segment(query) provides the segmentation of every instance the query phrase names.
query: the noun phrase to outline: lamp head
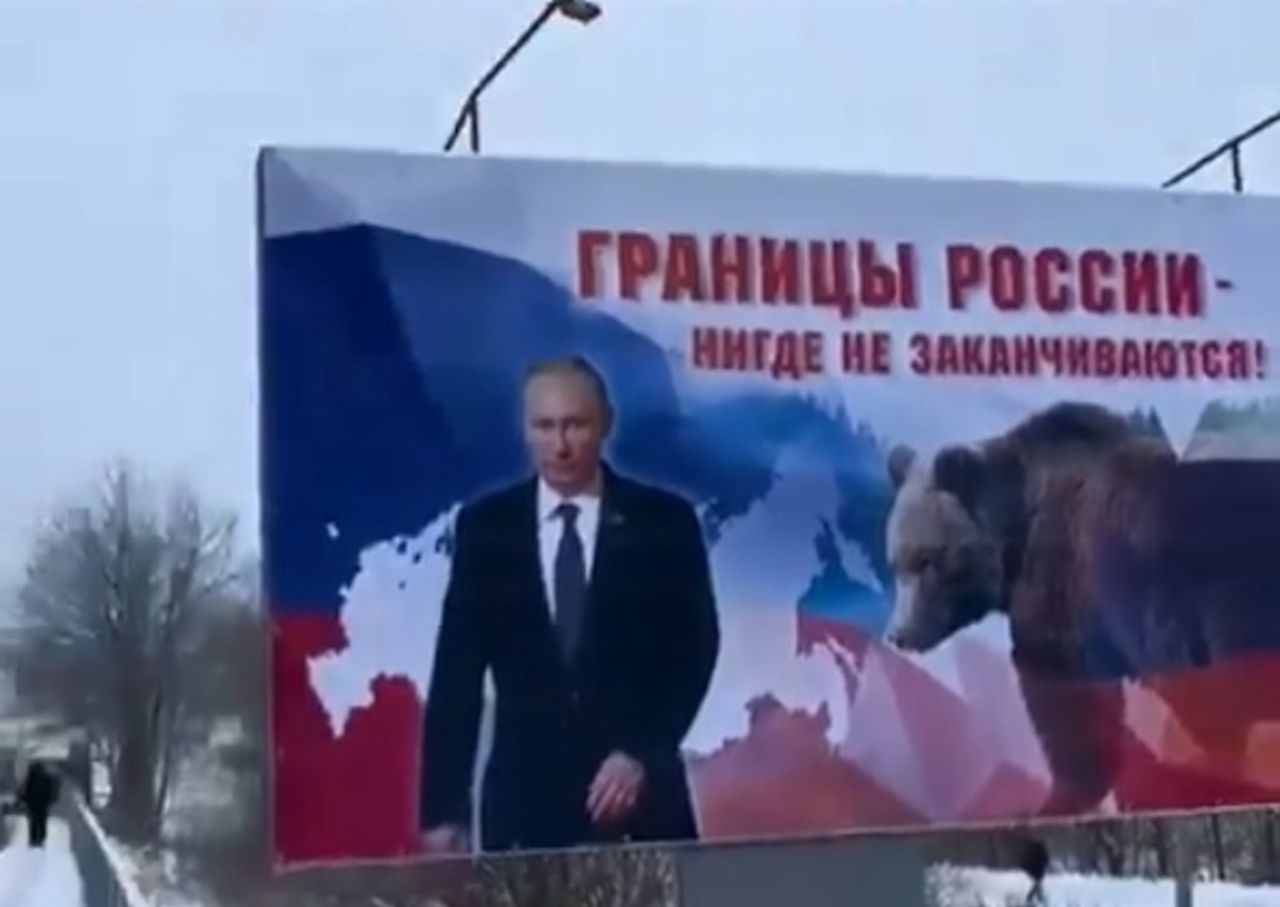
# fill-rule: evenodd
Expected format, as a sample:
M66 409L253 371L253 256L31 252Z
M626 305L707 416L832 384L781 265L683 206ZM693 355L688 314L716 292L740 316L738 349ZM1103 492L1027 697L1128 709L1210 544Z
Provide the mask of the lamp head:
M600 16L602 12L600 5L590 0L557 0L556 7L559 12L566 17L582 24L588 24Z

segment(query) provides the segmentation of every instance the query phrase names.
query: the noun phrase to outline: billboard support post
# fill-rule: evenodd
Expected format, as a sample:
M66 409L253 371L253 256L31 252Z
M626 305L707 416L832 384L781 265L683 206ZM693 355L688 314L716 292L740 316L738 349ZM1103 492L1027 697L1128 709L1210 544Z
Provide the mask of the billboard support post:
M1173 861L1173 871L1175 895L1175 907L1193 907L1193 885L1192 872L1193 868L1184 838L1175 829L1171 837L1171 846Z

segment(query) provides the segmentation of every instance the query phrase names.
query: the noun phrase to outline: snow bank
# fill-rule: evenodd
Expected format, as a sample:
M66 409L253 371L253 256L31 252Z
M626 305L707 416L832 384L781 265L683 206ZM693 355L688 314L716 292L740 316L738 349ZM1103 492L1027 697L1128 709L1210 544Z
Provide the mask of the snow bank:
M1064 873L1048 876L1045 885L1047 907L1173 907L1176 898L1172 879L1115 878ZM933 869L929 875L933 907L1021 907L1031 886L1023 873L979 868L943 866ZM1193 895L1193 907L1280 907L1280 886L1250 887L1226 882L1201 882L1196 884Z

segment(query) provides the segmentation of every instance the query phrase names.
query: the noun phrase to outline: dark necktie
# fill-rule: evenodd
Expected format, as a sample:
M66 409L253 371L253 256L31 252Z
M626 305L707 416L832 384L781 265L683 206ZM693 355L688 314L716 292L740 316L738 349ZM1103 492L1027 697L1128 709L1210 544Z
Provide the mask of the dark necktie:
M563 520L563 530L555 558L554 571L555 617L557 633L566 657L572 657L576 645L586 598L587 580L583 544L576 526L579 509L576 505L566 502L558 506L554 514Z

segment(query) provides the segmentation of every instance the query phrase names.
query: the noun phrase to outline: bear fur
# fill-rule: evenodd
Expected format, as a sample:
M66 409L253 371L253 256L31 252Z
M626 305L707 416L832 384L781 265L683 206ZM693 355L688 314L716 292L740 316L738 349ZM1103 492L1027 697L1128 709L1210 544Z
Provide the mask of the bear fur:
M1005 433L973 444L946 447L927 462L905 446L894 449L887 464L896 493L886 528L888 553L895 573L896 597L886 634L889 643L907 651L925 652L990 613L1006 613L1010 622L1014 660L1025 702L1055 780L1047 812L1072 813L1092 809L1110 792L1119 769L1124 739L1123 685L1096 681L1148 678L1154 674L1207 665L1231 655L1280 647L1280 559L1274 551L1274 527L1280 524L1280 465L1271 461L1180 463L1167 441L1102 407L1063 402L1036 413ZM1240 752L1249 727L1215 725L1210 708L1178 714L1180 703L1168 703L1194 737Z

